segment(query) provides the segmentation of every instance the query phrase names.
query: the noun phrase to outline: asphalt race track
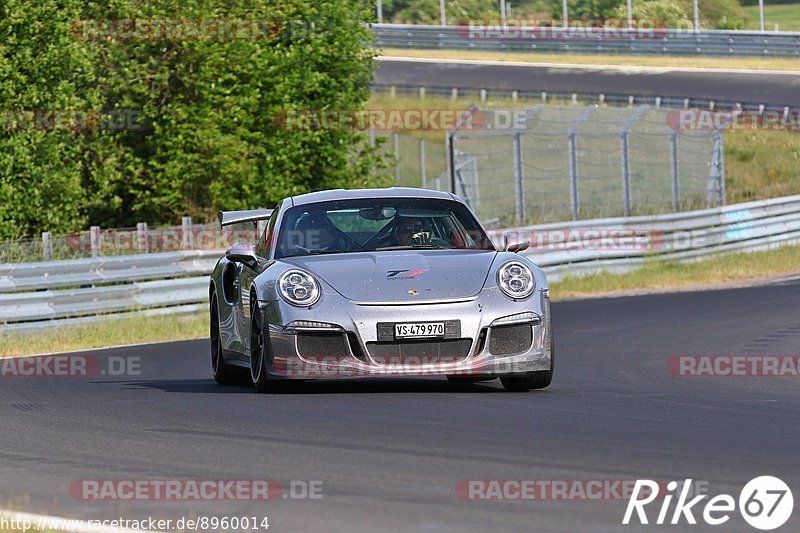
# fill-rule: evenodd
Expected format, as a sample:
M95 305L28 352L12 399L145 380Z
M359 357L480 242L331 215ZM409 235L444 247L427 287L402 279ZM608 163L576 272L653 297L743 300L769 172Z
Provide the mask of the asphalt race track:
M800 76L787 74L743 72L690 72L666 69L645 69L579 68L468 64L445 61L437 62L404 61L392 59L380 61L376 74L376 85L398 85L431 86L510 90L607 93L686 98L698 98L783 106L800 106Z
M302 395L258 395L248 388L220 388L210 378L207 342L195 341L90 352L93 357L141 357L141 376L5 378L0 379L0 486L2 507L53 515L88 518L268 515L272 531L640 531L642 526L621 526L626 501L463 501L455 493L459 479L627 480L639 478L705 481L712 496L723 493L737 496L748 479L769 474L781 477L799 495L800 394L798 377L671 377L666 370L667 357L678 354L798 354L800 343L799 283L789 282L764 287L556 303L553 308L557 340L557 371L553 386L543 391L517 394L501 392L499 383L455 386L438 379L310 383ZM68 491L71 482L83 479L262 479L323 481L323 498L261 502L120 502L75 500ZM662 526L669 531L753 531L736 512L725 526ZM797 530L798 504L785 530Z

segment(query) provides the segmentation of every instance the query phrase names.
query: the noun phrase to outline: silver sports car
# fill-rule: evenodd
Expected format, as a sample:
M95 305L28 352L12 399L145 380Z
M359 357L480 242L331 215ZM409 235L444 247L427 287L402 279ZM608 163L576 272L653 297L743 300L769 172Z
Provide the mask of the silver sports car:
M298 387L304 380L386 376L445 376L452 381L485 381L499 377L506 390L519 391L548 387L552 379L554 356L548 288L544 272L519 253L530 245L520 234L505 232L502 252L498 250L467 205L454 194L420 189L394 188L387 189L323 191L287 198L271 210L220 212L221 226L269 219L257 243L239 242L230 247L216 265L210 283L210 332L213 375L218 384L231 384L249 380L259 392L283 391Z

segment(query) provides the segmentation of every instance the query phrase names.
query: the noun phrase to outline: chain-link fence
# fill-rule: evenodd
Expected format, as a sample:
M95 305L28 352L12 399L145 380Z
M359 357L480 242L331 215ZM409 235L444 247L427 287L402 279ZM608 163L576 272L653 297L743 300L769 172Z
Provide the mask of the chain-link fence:
M49 232L43 232L40 238L28 238L0 242L0 263L30 262L128 255L147 253L172 252L182 250L212 250L225 249L235 242L245 240L255 242L263 228L263 223L257 230L252 224L246 223L220 228L219 223L201 224L194 224L190 217L183 217L183 224L179 226L168 226L150 227L145 223L139 223L136 228L107 228L93 227L88 230L62 235L53 235Z
M670 124L671 111L647 107L617 108L590 106L555 106L540 104L527 110L523 120L508 129L458 129L449 136L452 162L451 183L482 219L498 218L508 223L530 222L659 213L724 204L724 167L722 137L719 131L683 131Z

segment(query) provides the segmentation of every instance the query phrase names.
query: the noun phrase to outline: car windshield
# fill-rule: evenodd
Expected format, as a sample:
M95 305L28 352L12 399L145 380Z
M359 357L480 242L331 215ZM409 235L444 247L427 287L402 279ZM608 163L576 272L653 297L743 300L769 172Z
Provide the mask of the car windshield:
M411 198L389 198L385 199L357 199L325 202L296 206L286 211L281 226L276 258L304 255L412 249L452 249L495 250L494 245L466 206L456 201L437 199Z

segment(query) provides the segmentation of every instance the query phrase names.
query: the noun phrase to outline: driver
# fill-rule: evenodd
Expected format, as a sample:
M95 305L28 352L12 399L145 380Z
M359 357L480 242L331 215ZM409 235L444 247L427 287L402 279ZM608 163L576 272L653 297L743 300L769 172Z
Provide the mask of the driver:
M317 250L326 251L333 250L337 244L337 239L334 233L331 222L324 214L316 212L311 212L303 214L296 224L295 229L304 249L311 250Z
M403 246L407 246L412 244L413 237L417 234L424 231L425 227L422 219L414 217L397 217L393 229L393 235L398 245Z

